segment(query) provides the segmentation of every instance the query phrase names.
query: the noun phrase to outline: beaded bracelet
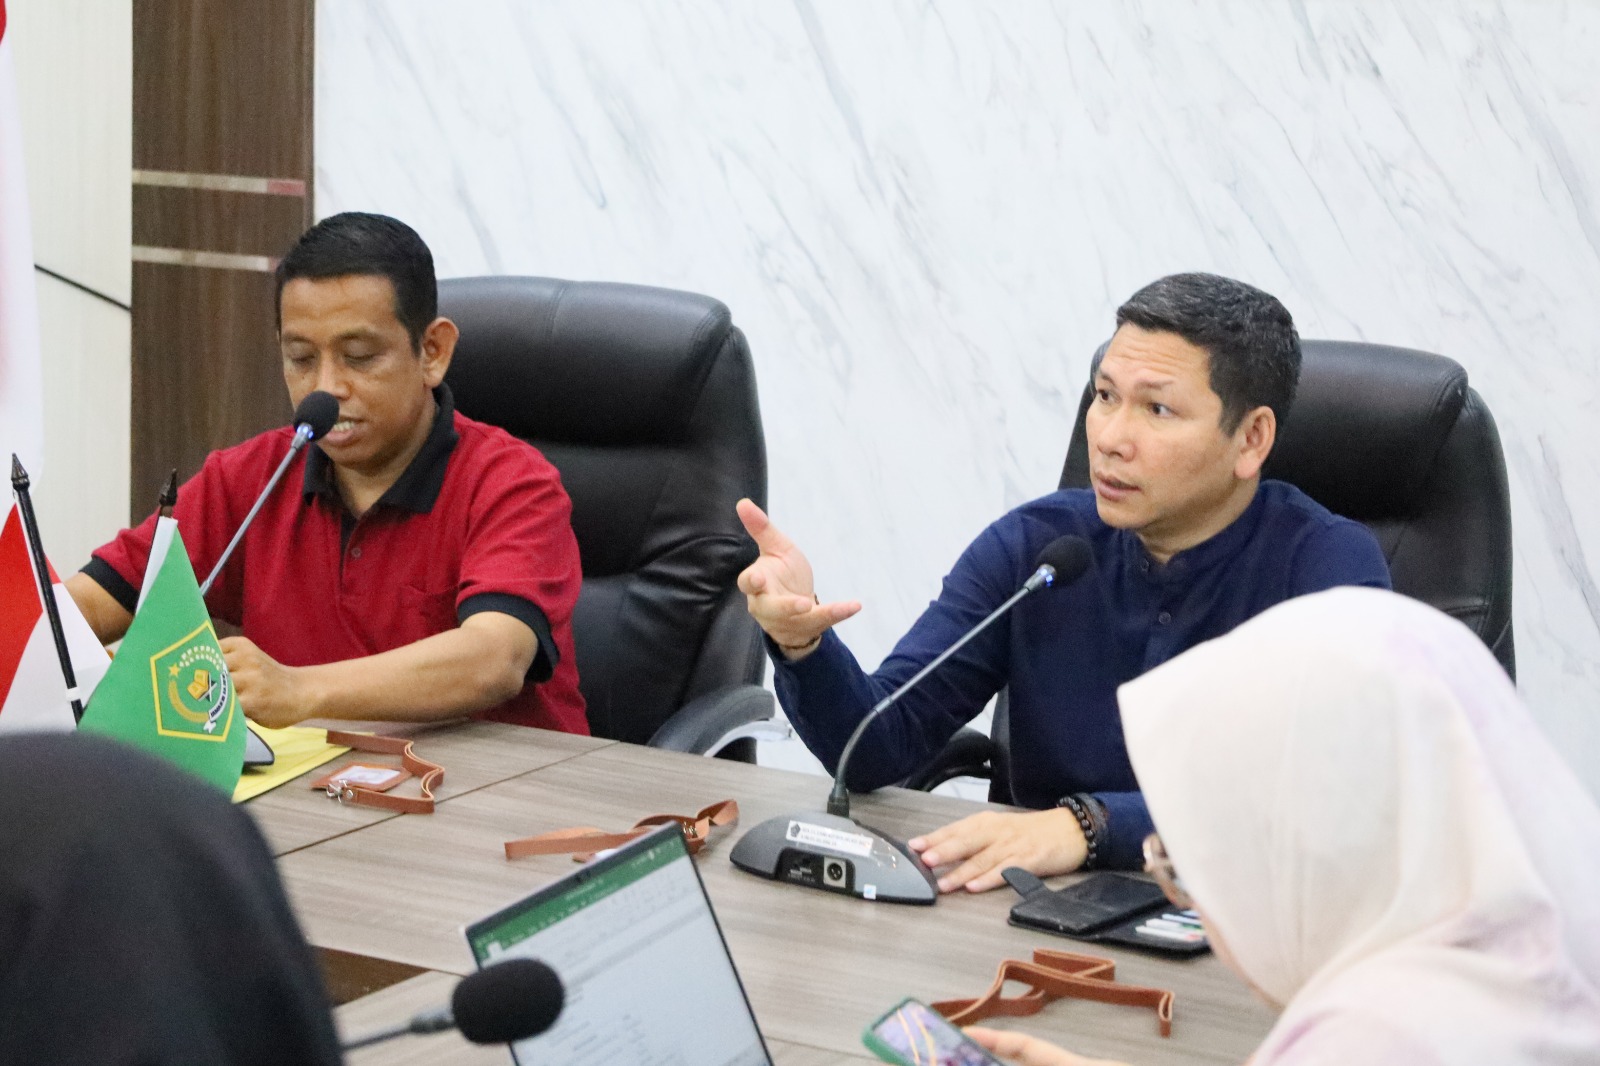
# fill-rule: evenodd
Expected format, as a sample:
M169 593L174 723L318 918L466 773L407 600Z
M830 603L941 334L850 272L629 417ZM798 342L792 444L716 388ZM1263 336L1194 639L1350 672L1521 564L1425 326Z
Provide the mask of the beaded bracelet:
M1099 856L1099 846L1105 833L1105 818L1103 808L1091 795L1075 794L1063 797L1057 805L1069 810L1076 818L1083 833L1086 846L1086 857L1080 869L1089 870L1097 867Z

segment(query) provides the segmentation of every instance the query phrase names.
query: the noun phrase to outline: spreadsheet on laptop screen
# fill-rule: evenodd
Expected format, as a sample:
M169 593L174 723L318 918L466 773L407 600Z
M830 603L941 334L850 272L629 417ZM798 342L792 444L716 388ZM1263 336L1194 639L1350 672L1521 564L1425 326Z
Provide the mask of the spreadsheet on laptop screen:
M554 1027L513 1047L518 1066L552 1063L589 1066L771 1066L769 1058L699 877L678 830L673 826L642 839L467 929L467 937L479 965L520 957L535 958L552 967L566 987L565 1006Z

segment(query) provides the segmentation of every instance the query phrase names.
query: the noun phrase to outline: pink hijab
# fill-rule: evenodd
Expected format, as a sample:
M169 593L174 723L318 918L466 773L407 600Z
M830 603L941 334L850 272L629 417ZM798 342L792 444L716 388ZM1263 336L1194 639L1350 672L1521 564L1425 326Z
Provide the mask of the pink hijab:
M1176 870L1248 980L1285 1009L1252 1061L1255 1066L1600 1063L1600 809L1546 740L1495 660L1464 625L1398 594L1366 589L1338 589L1288 602L1120 688L1119 699L1132 762Z

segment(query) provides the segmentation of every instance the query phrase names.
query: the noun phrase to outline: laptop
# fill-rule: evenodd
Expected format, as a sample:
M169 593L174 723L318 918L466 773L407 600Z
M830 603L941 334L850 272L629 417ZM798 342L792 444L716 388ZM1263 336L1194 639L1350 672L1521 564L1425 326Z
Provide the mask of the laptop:
M479 968L509 958L533 957L552 967L565 985L565 1007L548 1031L511 1047L517 1066L654 1066L667 1063L692 1063L698 1066L773 1066L698 873L678 826L671 823L594 860L526 898L465 928L465 935Z

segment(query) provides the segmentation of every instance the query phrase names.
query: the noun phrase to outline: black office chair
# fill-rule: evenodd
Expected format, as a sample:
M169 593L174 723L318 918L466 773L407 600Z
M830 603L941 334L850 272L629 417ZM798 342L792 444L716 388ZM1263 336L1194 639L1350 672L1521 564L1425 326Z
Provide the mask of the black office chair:
M582 561L583 585L572 623L579 678L593 734L652 746L754 761L755 737L773 716L774 700L760 685L766 664L758 629L747 613L734 579L757 556L733 509L743 495L765 506L767 464L750 350L725 305L705 296L644 286L524 277L474 277L440 282L440 313L457 322L461 337L446 381L462 414L496 425L533 444L558 468L573 504L573 523Z
M1461 366L1448 358L1420 351L1365 343L1304 340L1303 365L1296 397L1262 475L1291 483L1333 512L1362 522L1375 534L1388 561L1395 590L1429 604L1462 621L1480 637L1514 679L1515 669L1512 623L1512 535L1507 475L1495 421ZM1010 803L1004 694L997 704L992 740L974 730L962 729L930 766L906 783L926 790L959 775L990 779L992 799ZM1088 450L1083 418L1094 395L1091 384L1083 392L1060 483L1061 488L1089 487Z

